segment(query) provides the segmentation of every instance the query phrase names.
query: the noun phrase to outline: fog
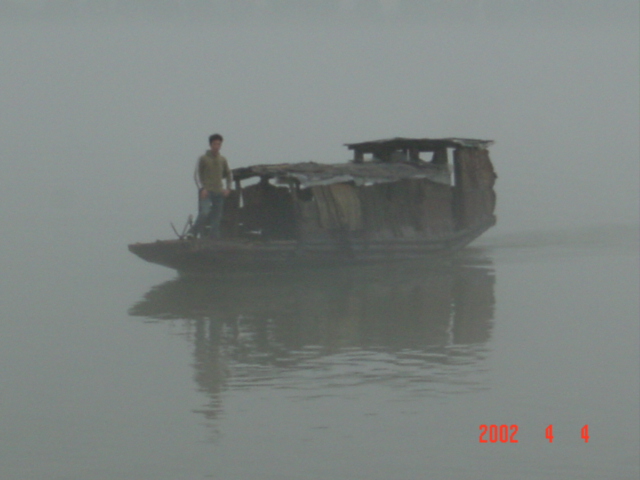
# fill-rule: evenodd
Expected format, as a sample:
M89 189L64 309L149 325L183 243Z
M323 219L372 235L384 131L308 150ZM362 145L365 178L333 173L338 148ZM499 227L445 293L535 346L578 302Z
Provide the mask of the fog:
M0 101L2 184L6 199L50 217L64 210L82 215L109 214L104 229L127 225L120 233L123 243L169 236L168 221L180 222L195 210L192 170L197 157L206 149L206 136L215 131L225 135L224 153L233 165L313 160L333 163L350 157L342 143L397 136L490 138L497 141L491 152L498 174L498 226L493 232L607 222L634 223L638 222L639 96L637 2L440 2L380 1L307 2L308 8L296 7L297 2L267 1L248 2L156 2L155 7L127 6L127 2L3 2L0 41L2 64ZM9 222L12 209L4 208L2 221Z
M638 245L640 157L640 39L637 0L317 0L190 1L0 0L0 365L0 476L9 480L53 478L170 480L177 478L416 479L429 470L433 478L480 478L566 479L638 478L638 421ZM233 166L300 161L341 162L352 156L343 144L390 137L466 137L495 140L490 152L497 174L497 224L447 265L354 270L279 278L188 279L129 254L126 244L175 237L169 223L179 226L197 209L193 169L214 131L225 135L222 152ZM479 444L477 426L484 424L519 424L521 445ZM550 447L543 430L554 422L558 440ZM588 422L593 439L588 445L578 434Z

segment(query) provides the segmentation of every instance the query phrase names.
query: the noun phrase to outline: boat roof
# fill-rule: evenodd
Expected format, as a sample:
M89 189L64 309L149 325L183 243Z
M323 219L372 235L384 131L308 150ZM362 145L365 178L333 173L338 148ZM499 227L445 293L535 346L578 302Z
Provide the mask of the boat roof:
M437 165L426 162L400 162L394 163L371 161L363 163L322 164L314 162L307 162L290 164L260 165L237 168L233 170L234 179L241 180L257 176L277 179L279 183L286 183L290 180L296 179L302 188L353 181L357 186L393 182L404 179L428 178L439 183L448 183L449 173L447 166Z
M414 149L420 152L435 151L445 148L470 148L485 149L494 142L487 140L460 138L441 138L437 139L396 137L394 138L344 144L359 154L370 153L379 154L381 158L337 164L322 164L314 162L308 162L285 164L265 164L233 169L234 178L240 181L257 176L269 179L274 178L280 183L287 183L295 179L302 188L353 181L357 186L393 182L404 179L412 179L427 178L437 183L450 184L450 173L446 165L438 165L418 159L417 161L393 161L385 160L385 154L396 151Z
M395 137L394 138L384 139L354 143L343 144L350 149L363 153L374 153L381 150L394 150L415 149L419 151L435 151L444 148L456 148L460 147L485 149L495 142L488 140L461 138L440 138L436 139L424 138L417 138Z

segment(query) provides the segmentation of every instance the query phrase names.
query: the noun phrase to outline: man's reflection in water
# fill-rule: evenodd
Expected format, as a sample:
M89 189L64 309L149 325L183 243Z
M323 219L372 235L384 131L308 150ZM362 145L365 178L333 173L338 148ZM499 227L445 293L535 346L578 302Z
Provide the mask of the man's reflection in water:
M231 385L238 388L262 384L306 388L302 383L310 380L295 376L310 370L321 371L327 389L336 384L336 378L330 373L331 367L340 366L341 385L386 381L427 390L435 383L455 385L458 391L479 388L477 371L481 371L485 344L490 337L494 313L494 277L491 262L468 252L465 257L434 263L353 268L341 270L313 270L284 274L250 274L229 278L179 277L151 289L129 312L132 316L183 321L182 326L194 343L195 379L201 389L209 394L211 401L202 413L212 420L220 411L220 392Z

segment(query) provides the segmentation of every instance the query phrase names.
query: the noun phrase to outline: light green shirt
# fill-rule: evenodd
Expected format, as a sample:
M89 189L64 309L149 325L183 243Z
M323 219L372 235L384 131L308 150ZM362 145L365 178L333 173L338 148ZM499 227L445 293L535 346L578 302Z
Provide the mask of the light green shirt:
M196 185L214 193L222 193L223 189L222 179L226 179L226 188L231 189L233 177L226 158L219 154L215 155L209 150L199 158L194 175Z

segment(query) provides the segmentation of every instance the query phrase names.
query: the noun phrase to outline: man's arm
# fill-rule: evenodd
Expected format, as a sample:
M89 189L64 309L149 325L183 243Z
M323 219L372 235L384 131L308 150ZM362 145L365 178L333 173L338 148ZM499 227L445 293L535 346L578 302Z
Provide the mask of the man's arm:
M202 187L202 184L200 180L200 166L201 160L199 159L196 164L196 166L194 172L194 181L199 191Z

